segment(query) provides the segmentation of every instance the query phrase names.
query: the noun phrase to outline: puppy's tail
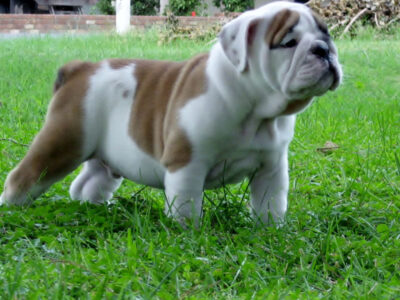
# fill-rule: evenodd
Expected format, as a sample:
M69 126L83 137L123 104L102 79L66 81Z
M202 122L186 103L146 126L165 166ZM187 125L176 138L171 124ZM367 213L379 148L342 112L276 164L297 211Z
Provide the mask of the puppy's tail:
M56 82L55 80L53 91L55 93L66 83L79 72L87 68L90 63L77 60L75 60L68 63L59 69L57 75Z

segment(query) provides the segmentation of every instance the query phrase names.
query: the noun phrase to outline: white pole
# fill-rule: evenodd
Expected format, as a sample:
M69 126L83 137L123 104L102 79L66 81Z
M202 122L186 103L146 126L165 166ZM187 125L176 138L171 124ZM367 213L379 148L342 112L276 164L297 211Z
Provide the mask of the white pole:
M160 15L163 15L165 12L166 7L169 3L169 0L160 0Z
M123 34L130 30L130 0L116 0L116 29L118 34Z

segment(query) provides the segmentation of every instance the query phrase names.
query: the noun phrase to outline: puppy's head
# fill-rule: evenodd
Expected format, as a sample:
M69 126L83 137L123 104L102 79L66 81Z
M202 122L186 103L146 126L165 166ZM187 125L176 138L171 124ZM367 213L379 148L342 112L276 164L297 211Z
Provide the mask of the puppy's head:
M337 88L341 81L342 73L337 54L336 48L332 41L325 24L320 18L305 5L291 2L278 1L266 5L258 9L246 12L224 26L219 36L219 40L226 56L239 72L247 75L257 81L257 85L267 85L271 88L282 93L288 101L311 98Z

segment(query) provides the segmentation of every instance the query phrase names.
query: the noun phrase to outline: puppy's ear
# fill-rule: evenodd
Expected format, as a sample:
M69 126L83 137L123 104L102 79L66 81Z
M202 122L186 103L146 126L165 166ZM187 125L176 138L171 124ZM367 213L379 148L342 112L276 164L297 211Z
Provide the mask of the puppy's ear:
M256 19L253 17L247 19L239 18L230 22L224 26L218 37L223 49L226 56L231 62L240 72L244 72L246 70L248 61L248 51L249 47L253 43L256 32L257 26L261 19Z

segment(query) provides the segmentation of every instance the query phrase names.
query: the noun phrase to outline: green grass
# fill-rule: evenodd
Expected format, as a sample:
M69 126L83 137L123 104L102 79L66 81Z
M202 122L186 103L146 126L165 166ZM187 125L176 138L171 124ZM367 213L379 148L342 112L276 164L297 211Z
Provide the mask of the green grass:
M291 299L320 297L346 299L394 299L400 297L400 148L400 30L386 38L368 30L355 40L346 39L337 42L345 74L344 84L339 90L320 98L298 118L295 138L290 148L290 179L289 208L285 225L280 228L256 228L249 217L246 206L248 195L247 182L206 193L204 222L199 230L183 230L163 214L164 192L125 181L116 194L111 206L82 205L69 199L68 187L76 173L55 185L29 208L0 207L0 296L5 299L132 298L147 299L155 297L162 299L193 298L224 299ZM105 36L28 38L0 41L0 138L10 138L27 145L41 126L51 94L52 84L58 67L71 59L98 60L107 57L136 57L181 60L208 49L207 42L184 41L158 46L155 34L144 37L127 37ZM7 141L0 141L0 182L4 182L7 174L25 154L26 147ZM332 141L341 147L329 155L315 151L327 141Z

